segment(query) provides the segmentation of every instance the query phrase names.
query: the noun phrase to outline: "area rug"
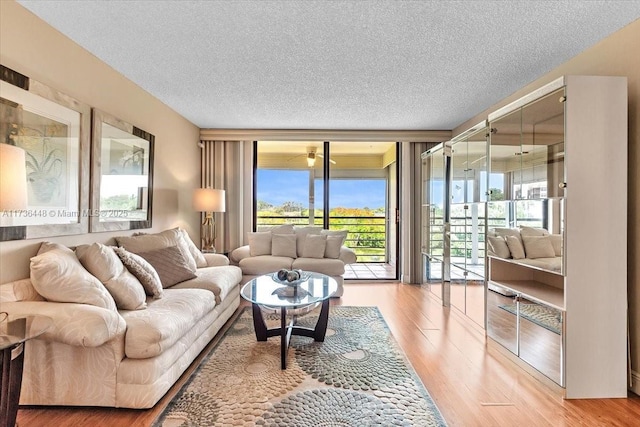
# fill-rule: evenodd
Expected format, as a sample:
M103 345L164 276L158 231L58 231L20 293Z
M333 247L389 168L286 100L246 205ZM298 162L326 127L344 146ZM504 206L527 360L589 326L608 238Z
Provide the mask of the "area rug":
M314 342L312 338L293 336L288 354L286 371L280 369L280 337L272 337L266 342L257 342L254 333L251 310L245 308L217 345L205 358L186 384L154 423L155 427L194 426L296 426L446 426L444 419L393 337L377 307L359 307L331 306L327 334L324 342ZM299 324L311 327L316 323L318 312L314 311L299 319ZM280 323L275 317L266 322Z
M538 304L520 303L520 313L522 317L557 334L560 334L561 328L561 312L558 310L543 306ZM514 304L506 304L504 305L500 305L499 307L513 314L515 314L516 309Z

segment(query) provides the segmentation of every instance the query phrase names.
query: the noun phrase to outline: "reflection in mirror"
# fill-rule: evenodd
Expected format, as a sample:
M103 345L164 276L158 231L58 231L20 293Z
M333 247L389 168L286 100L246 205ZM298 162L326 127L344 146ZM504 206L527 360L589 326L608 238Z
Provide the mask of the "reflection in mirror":
M564 206L563 199L544 199L540 200L525 200L492 202L488 203L488 220L487 245L488 257L500 258L539 269L553 272L559 274L564 274L563 259L563 228Z
M123 230L151 227L151 205L153 154L154 136L94 109L94 144L93 148L94 162L99 159L92 175L92 202L91 231Z

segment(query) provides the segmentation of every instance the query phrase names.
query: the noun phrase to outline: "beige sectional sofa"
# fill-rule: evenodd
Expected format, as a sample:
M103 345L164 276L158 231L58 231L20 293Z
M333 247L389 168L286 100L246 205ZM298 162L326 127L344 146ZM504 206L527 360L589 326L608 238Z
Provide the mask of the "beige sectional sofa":
M258 276L274 272L283 269L298 269L326 274L334 278L338 284L338 290L333 297L340 297L343 293L343 276L346 264L354 263L358 260L354 251L343 245L346 238L346 231L337 231L325 230L320 227L311 226L303 227L284 224L248 234L249 245L241 246L230 253L230 261L242 269L242 284Z
M175 229L156 234L117 238L120 250L98 244L80 246L74 251L62 246L45 242L36 256L31 259L31 277L0 285L0 302L3 310L14 316L40 314L53 318L53 326L41 336L26 343L23 381L20 405L67 405L142 408L152 407L169 389L239 307L239 286L242 276L241 270L222 255L200 253L183 230Z

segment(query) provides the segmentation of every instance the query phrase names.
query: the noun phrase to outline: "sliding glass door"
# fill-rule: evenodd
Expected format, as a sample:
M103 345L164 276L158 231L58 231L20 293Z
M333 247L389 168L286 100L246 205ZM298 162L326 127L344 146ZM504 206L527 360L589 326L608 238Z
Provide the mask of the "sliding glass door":
M397 213L398 185L397 144L393 142L308 142L257 141L256 149L255 221L257 228L280 223L309 224L322 226L329 229L349 230L346 245L352 248L358 256L358 263L349 267L344 278L357 279L397 279L397 262L398 234Z

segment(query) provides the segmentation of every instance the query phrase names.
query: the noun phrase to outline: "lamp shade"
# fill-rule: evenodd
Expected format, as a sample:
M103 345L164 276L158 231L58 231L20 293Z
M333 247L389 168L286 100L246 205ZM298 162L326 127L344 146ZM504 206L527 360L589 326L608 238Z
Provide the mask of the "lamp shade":
M25 151L18 147L4 143L0 143L0 211L23 209L27 208L27 182L25 160Z
M194 210L204 212L225 212L226 208L225 201L225 191L223 190L208 188L195 189L193 196L193 206Z

